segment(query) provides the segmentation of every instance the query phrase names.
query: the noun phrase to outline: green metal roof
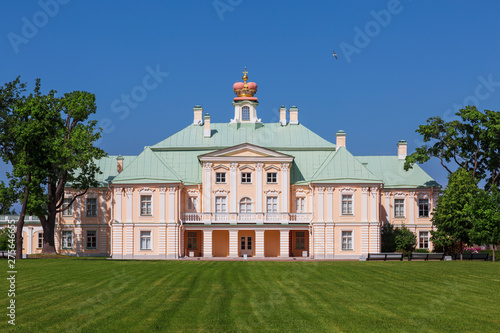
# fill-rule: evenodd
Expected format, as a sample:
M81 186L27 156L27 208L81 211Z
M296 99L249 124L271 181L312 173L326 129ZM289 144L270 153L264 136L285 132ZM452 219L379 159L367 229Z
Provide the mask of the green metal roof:
M282 126L278 123L252 124L211 123L211 128L212 134L210 138L205 138L203 134L204 126L195 125L191 125L157 144L151 147L153 150L164 149L201 149L201 148L214 150L233 146L244 143L248 143L267 148L276 150L317 149L335 149L335 145L316 134L301 124Z
M320 183L382 183L382 180L374 175L363 165L344 147L340 147L336 152L332 152L309 180L309 182Z
M440 187L440 185L425 172L421 167L416 164L412 168L407 171L404 170L404 166L405 160L400 159L396 156L358 156L356 157L360 162L365 163L366 168L370 170L375 175L383 180L385 188L408 188L431 187Z

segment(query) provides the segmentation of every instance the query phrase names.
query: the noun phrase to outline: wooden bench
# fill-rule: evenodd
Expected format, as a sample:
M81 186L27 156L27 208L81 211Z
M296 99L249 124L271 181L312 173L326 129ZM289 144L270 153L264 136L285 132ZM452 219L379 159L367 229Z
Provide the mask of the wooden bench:
M422 260L426 261L433 260L444 260L445 254L443 253L419 253L413 252L415 253L411 253L409 257L409 261L416 260Z
M488 261L489 257L489 254L487 253L463 253L462 256L462 260L477 260ZM455 260L460 260L460 253L457 253L455 256Z
M403 259L403 253L369 253L367 259L367 261L381 260L385 261L390 260L397 260L402 261Z

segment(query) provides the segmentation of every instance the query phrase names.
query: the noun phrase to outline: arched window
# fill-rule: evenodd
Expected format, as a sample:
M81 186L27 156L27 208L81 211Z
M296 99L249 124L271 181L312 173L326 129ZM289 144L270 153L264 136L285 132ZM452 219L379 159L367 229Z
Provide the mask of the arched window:
M250 198L246 197L244 198L242 198L240 202L240 213L251 213L252 211L252 201Z
M243 106L242 109L242 120L245 121L249 121L250 119L250 110L248 106Z

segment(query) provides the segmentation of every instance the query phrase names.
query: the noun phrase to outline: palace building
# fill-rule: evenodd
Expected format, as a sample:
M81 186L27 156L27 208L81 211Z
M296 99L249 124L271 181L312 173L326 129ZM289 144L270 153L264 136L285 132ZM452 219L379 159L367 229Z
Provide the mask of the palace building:
M77 198L71 208L59 215L56 234L56 246L60 254L84 256L109 256L115 259L175 259L185 257L308 257L312 259L354 259L381 251L381 232L384 222L397 226L405 225L417 235L417 248L433 249L429 240L432 227L430 216L441 187L417 165L406 172L403 167L407 151L406 141L398 141L394 156L353 156L348 149L346 132L338 130L334 143L324 139L299 122L299 108L293 106L288 109L281 106L279 123L262 123L258 116L257 84L249 81L245 70L243 81L234 83L233 118L217 124L199 105L193 108L193 123L160 142L146 148L136 156L109 156L98 161L102 174L98 176L100 187L90 189L85 196ZM39 222L29 216L24 229L24 254L41 252L43 232ZM67 188L66 198L71 197L75 190Z

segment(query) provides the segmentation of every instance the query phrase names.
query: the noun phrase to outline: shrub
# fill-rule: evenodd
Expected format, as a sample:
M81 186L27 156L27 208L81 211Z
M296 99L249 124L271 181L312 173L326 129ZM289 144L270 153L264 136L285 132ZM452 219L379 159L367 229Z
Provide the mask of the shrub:
M429 253L431 252L427 249L423 249L423 248L421 249L417 249L413 252L420 253Z

